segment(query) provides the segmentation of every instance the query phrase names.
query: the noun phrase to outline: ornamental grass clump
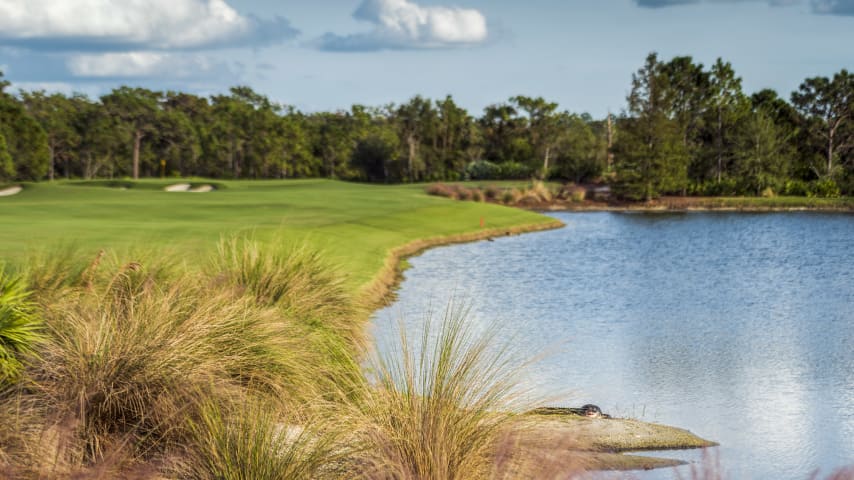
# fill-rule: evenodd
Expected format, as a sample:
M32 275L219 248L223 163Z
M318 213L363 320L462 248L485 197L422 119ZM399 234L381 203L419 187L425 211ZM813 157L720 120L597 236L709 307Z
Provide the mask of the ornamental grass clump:
M306 418L286 414L280 405L274 402L252 401L227 407L215 401L206 400L197 408L198 416L188 421L190 433L188 453L179 472L181 478L202 480L215 479L278 480L340 478L332 468L348 451L340 441L340 428L315 417Z
M346 278L317 251L305 245L289 245L275 239L264 244L250 237L233 237L221 241L210 265L211 274L222 283L251 298L259 305L276 309L283 318L288 319L292 331L287 335L302 342L301 352L314 355L312 361L317 372L316 384L323 380L335 385L322 388L328 393L342 391L338 386L356 383L362 378L360 366L354 354L365 347L366 341L363 325L359 320L363 313L363 308L357 304L347 287Z
M365 477L372 479L407 479L442 480L486 478L491 468L491 460L503 431L510 426L516 411L524 410L517 381L522 368L509 357L507 349L495 346L494 333L476 334L460 309L450 308L438 327L428 320L418 345L412 345L402 333L398 350L386 356L374 356L371 363L375 384L365 393L361 413L365 427L363 432L367 456Z
M438 196L449 198L456 198L456 193L454 188L442 183L437 183L429 185L426 189L426 193L429 195Z
M304 344L289 334L289 326L274 309L258 307L252 299L218 287L196 274L160 285L140 263L129 262L105 282L70 291L43 312L48 339L40 350L41 360L30 368L28 394L44 408L47 431L58 425L69 432L67 445L56 455L69 465L85 465L99 462L118 444L131 444L135 455L143 457L181 443L187 434L182 423L200 394L232 399L248 395L270 395L295 401L316 396L312 355L303 355Z

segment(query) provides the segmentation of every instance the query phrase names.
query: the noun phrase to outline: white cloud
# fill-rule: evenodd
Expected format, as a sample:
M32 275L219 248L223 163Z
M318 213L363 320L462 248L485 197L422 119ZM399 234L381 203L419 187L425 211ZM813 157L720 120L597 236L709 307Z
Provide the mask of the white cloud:
M359 51L389 49L415 49L444 48L475 45L486 41L488 37L487 23L483 14L477 10L454 7L434 6L422 6L407 0L364 0L354 14L354 18L371 23L375 27L370 32L347 35L339 35L328 33L315 42L318 47L325 50L342 51Z
M223 63L218 63L203 55L185 54L174 54L155 52L142 51L140 52L131 52L75 55L69 57L66 63L71 74L77 77L93 78L159 78L182 79L204 78L215 74L221 77L232 77L233 75Z
M256 17L241 15L223 0L0 0L0 45L4 44L34 49L59 50L126 50L130 48L161 49L191 49L245 43L265 42L292 37L297 33L284 18L264 22Z

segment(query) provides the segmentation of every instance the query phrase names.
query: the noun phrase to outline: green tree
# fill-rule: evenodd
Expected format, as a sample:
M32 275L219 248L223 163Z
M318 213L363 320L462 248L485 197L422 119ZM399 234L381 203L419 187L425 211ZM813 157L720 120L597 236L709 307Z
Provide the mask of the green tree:
M399 106L393 113L400 130L401 141L406 146L407 174L407 180L411 182L418 181L426 168L426 164L420 151L422 142L428 137L428 132L435 125L436 114L431 102L419 95L412 98L406 103Z
M687 184L687 168L688 156L679 124L668 116L668 79L655 53L651 53L647 58L644 66L633 75L631 92L628 97L628 113L619 123L619 133L614 147L616 178L614 186L617 194L625 198L649 200L665 193L683 190Z
M435 102L438 118L438 125L437 132L439 169L442 177L450 179L463 172L469 157L467 153L476 141L475 127L472 119L466 110L458 106L450 95L443 100Z
M554 149L560 138L561 128L556 112L558 107L557 103L548 102L541 97L534 98L522 96L514 96L510 101L520 110L524 111L527 115L525 125L532 149L542 160L541 179L548 175L550 160Z
M47 174L49 163L49 155L46 134L36 120L26 111L21 103L16 98L4 91L10 84L3 79L3 75L0 71L0 134L5 138L7 154L12 158L13 172L8 176L11 178L29 180L40 180Z
M836 173L836 167L840 164L837 160L854 147L854 128L848 128L854 121L854 75L843 69L830 79L826 77L816 77L805 80L800 86L798 91L792 94L792 102L803 115L813 120L807 127L812 130L813 134L823 139L825 147L825 164L822 169L814 167L816 174L821 178L833 178Z
M758 195L766 188L778 188L787 174L791 159L791 151L788 136L774 121L769 114L759 110L747 116L739 131L735 159L735 166L738 177L744 189Z
M125 135L126 141L132 144L132 175L134 179L138 179L140 175L140 161L142 146L142 141L148 137L152 137L158 133L157 124L160 112L159 103L161 95L157 92L141 88L121 87L100 98L109 115L118 120L118 124Z
M0 181L6 181L10 180L14 177L15 171L14 165L12 161L12 158L8 150L7 144L2 132L0 132Z
M710 72L710 94L709 98L710 106L709 111L711 118L709 122L714 140L713 148L716 180L719 184L733 156L733 150L735 138L735 127L746 110L748 104L741 87L741 78L737 77L730 63L718 58Z
M47 144L49 152L49 162L48 177L50 181L54 179L57 166L59 162L64 163L66 178L69 174L68 167L80 148L81 136L74 126L78 112L77 107L72 100L61 94L47 95L43 90L34 92L22 92L21 97L26 108L41 126L47 135Z

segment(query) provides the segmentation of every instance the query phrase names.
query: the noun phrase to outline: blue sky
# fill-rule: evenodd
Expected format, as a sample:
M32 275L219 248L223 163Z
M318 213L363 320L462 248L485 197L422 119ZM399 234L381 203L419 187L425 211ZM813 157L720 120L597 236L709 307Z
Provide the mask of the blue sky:
M540 96L560 103L562 109L599 115L622 110L632 74L651 50L663 56L690 55L707 66L719 56L732 63L749 93L770 86L786 97L808 76L830 75L843 68L854 69L854 0L309 0L0 0L0 68L16 87L99 94L121 84L190 91L202 94L224 92L230 85L248 85L276 100L307 111L345 109L354 103L377 105L404 101L416 93L435 98L449 94L477 115L483 107L518 94Z

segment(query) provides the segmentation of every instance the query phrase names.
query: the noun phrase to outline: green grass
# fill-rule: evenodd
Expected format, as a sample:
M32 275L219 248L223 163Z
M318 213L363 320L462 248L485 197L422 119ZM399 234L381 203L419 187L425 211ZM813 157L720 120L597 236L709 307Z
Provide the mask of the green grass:
M802 208L854 209L854 197L826 198L794 197L792 196L769 197L771 198L755 197L724 197L709 199L709 202L723 206L730 207L787 208Z
M545 223L551 219L533 213L485 204L457 202L425 195L424 185L386 186L355 184L324 180L257 181L210 181L194 180L147 180L136 182L65 182L25 184L25 190L16 196L0 198L0 258L13 264L24 260L29 250L70 243L95 255L99 249L126 249L132 246L174 251L193 263L204 261L223 236L249 232L262 241L275 237L308 243L325 251L330 260L341 267L353 289L366 284L381 268L390 249L418 239L479 231L482 217L487 228L502 228L524 224ZM163 192L163 186L186 181L193 184L216 183L217 191L203 194Z

